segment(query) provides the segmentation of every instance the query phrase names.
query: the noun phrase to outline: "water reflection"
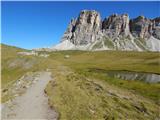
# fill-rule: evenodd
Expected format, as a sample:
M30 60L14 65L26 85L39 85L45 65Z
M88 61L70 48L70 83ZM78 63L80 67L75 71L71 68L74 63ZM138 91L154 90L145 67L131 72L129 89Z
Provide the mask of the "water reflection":
M139 80L151 83L155 83L160 82L160 75L159 74L147 73L138 72L124 71L107 71L106 74L107 72L107 76L115 78L117 78L125 80Z
M110 71L102 69L94 68L90 68L89 67L88 72L93 72L107 74L108 77L117 78L125 80L138 80L150 83L160 83L160 74L149 73L143 72L126 71L124 70L110 70Z

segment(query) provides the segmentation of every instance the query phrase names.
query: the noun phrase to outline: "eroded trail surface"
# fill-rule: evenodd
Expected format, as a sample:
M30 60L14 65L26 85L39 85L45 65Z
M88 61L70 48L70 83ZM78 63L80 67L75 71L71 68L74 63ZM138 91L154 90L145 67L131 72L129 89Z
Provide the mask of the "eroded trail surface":
M48 104L48 99L44 92L44 90L47 84L51 79L51 73L49 72L40 72L38 76L36 76L37 82L33 84L27 89L25 93L20 96L19 96L14 99L9 103L6 103L2 109L2 119L4 120L13 119L20 120L24 119L35 120L55 120L57 116L55 111L51 110Z

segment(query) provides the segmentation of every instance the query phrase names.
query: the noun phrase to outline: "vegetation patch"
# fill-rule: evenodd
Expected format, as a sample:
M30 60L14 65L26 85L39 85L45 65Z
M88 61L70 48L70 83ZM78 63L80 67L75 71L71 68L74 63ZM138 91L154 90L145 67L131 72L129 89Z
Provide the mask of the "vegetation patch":
M103 46L101 41L100 41L96 42L96 43L93 47L92 49L94 50L95 49L102 48Z
M104 42L104 45L108 47L109 48L114 48L114 44L113 43L109 38L105 37L103 38Z
M158 112L159 104L160 83L150 84L138 81L127 81L120 79L112 78L108 77L105 73L106 70L123 70L141 72L147 72L160 74L160 70L158 66L156 66L160 64L160 60L159 53L155 52L112 51L66 51L44 52L49 55L47 58L35 56L25 56L17 55L17 52L26 50L21 49L13 47L2 45L2 96L8 92L8 88L11 88L14 83L26 73L31 72L41 71L42 70L51 71L54 79L50 81L46 87L45 91L49 98L49 105L54 108L59 114L60 119L72 120L73 119L80 120L85 119L83 120L93 119L91 120L104 119L133 119L137 120L142 119L142 120L159 119L159 110ZM21 63L34 63L32 66L26 69ZM5 102L11 98L9 93L8 95L3 97L3 102ZM14 66L8 66L13 62L17 64ZM66 54L67 55L71 56L67 59L65 58ZM18 58L21 62L15 62ZM39 52L40 55L43 52Z
M142 81L137 81L125 80L116 78L112 78L108 76L107 75L107 70L101 69L89 69L84 72L80 71L82 72L79 71L80 74L83 74L88 77L95 78L99 79L104 80L108 83L112 85L114 85L122 88L131 91L148 98L154 100L156 104L160 104L159 102L160 98L160 95L157 93L159 93L160 85L159 83L146 83Z
M146 44L145 40L140 38L141 39L136 39L134 40L137 46L141 48L143 50L147 50L145 46L146 46Z
M71 70L65 70L66 69L62 68L64 71L64 74L62 70L60 72L54 71L53 70L54 76L54 80L50 82L47 86L45 90L49 97L49 104L59 112L59 116L61 120L65 119L69 120L80 119L78 120L85 119L90 119L94 120L101 119L136 119L153 119L158 118L158 106L153 102L149 101L146 99L137 95L135 97L134 93L128 91L115 86L116 85L109 84L105 81L103 81L97 77L95 78L90 78L85 75L87 74L81 74L73 72L69 72ZM68 74L67 73L66 71L68 71Z

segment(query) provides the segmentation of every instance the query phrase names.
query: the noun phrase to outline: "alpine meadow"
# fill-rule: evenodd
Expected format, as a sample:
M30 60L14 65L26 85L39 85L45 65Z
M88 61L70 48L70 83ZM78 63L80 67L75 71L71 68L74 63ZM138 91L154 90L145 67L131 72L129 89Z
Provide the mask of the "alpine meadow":
M40 119L49 120L133 120L160 120L160 19L158 10L160 2L153 1L148 2L130 1L132 2L123 1L119 2L117 8L113 8L116 3L109 1L84 2L80 1L76 2L72 1L65 2L63 1L59 2L53 1L48 2L42 1L31 2L27 1L21 1L17 2L13 1L8 2L2 1L2 17L9 18L2 21L1 63L1 119L6 120L10 119L19 120L27 119L28 120L36 120ZM38 36L49 35L49 32L41 35L39 28L46 26L43 31L49 31L50 26L57 31L53 34L58 34L58 30L62 28L64 22L67 27L60 39L58 44L52 45L49 47L34 47L28 50L25 45L41 44L41 40L38 42L33 41L29 43L25 38L29 35L36 37L29 32L31 32ZM12 41L8 44L6 39L6 35L13 37L18 36L17 39L23 36L25 41L19 41ZM70 20L63 19L61 25L56 30L56 24L61 22L58 18L64 17L68 15ZM139 5L150 6L152 10L148 11L139 7ZM134 4L137 10L130 12L129 6ZM11 25L17 23L17 31L12 31ZM31 19L23 19L23 15ZM48 22L55 20L53 25ZM125 8L126 12L118 10ZM30 26L33 31L27 31ZM47 37L43 42L47 44ZM10 13L14 14L14 18L11 17ZM56 8L58 12L51 10ZM21 46L19 46L21 42L25 43ZM144 15L139 13L144 11ZM133 16L133 12L136 12L135 16ZM72 9L66 8L72 6ZM17 21L14 19L17 15ZM13 33L4 33L11 31ZM49 13L53 14L52 18ZM34 24L39 26L38 29ZM108 4L108 8L104 6ZM102 15L106 12L106 16ZM58 7L54 8L55 4ZM107 9L110 10L107 14ZM151 17L152 13L155 16ZM31 20L36 19L36 22ZM27 24L34 22L30 25ZM59 8L66 6L65 8ZM16 44L10 44L12 42ZM151 12L155 10L156 12Z

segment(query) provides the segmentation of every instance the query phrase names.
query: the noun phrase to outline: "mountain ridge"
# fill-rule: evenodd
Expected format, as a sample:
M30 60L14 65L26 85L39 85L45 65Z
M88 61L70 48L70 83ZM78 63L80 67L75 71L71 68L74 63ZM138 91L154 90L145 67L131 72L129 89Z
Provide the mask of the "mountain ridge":
M133 19L129 19L129 15L127 14L123 14L119 15L117 14L113 14L103 20L101 18L100 13L94 10L82 10L79 15L78 18L72 19L71 20L63 36L62 37L60 44L59 44L50 48L53 50L106 50L125 50L146 51L160 51L160 17L157 17L153 19L149 19L143 16L137 16L139 17Z

